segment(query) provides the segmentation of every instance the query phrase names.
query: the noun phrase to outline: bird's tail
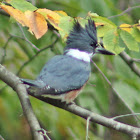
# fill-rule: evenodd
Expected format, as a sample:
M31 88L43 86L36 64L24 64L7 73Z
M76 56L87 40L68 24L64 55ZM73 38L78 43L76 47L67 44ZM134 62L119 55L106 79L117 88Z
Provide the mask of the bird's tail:
M22 84L26 84L30 86L34 86L37 87L38 85L36 81L35 80L25 79L21 79L23 78L19 79L24 83Z

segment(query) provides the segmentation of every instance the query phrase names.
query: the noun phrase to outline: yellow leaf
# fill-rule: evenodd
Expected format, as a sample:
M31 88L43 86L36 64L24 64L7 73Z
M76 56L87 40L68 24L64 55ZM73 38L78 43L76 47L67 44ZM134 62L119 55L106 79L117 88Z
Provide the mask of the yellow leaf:
M6 0L7 3L10 3L12 1L10 0Z
M37 12L42 14L42 12L44 16L45 14L45 18L48 19L52 20L56 23L58 24L60 19L60 15L55 12L48 9L38 9Z
M88 12L87 16L90 17L94 18L92 17L97 17L100 16L96 13L94 13Z
M29 22L29 30L32 34L32 31L37 39L38 39L42 37L47 31L48 30L47 23L43 15L39 14L40 13L30 11L26 11L25 14L25 15Z
M135 27L140 30L140 23L136 24L135 25L134 27Z
M0 7L11 16L17 20L21 25L22 23L22 26L29 26L29 22L27 18L25 17L24 13L19 10L15 9L12 7L11 6L1 5Z
M35 12L37 12L43 15L54 27L55 28L59 30L63 30L62 29L58 27L58 25L60 22L60 20L61 16L57 13L48 9L39 9Z
M94 24L98 27L99 26L104 26L106 24L97 22Z
M124 30L130 33L132 26L133 25L125 24L121 24L119 27L123 30Z
M57 13L64 16L68 16L67 13L66 13L63 11L54 11Z
M5 11L16 20L23 26L25 26L29 27L29 31L34 34L37 39L41 38L47 31L48 30L47 23L43 15L40 14L36 12L28 11L27 11L24 13L19 10L12 8L14 7L3 5L0 6L4 11Z
M59 30L59 32L63 40L66 41L68 35L72 29L73 27L74 19L72 17L68 16L63 16L65 17L61 17L59 25L59 27L63 29L64 30Z

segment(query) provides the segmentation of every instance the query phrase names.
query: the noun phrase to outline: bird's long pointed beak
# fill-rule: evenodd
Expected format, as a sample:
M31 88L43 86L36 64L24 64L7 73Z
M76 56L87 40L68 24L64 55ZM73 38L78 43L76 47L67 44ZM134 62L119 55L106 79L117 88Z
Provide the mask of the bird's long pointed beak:
M106 55L115 55L115 54L101 47L97 47L99 48L96 48L95 53L98 53Z

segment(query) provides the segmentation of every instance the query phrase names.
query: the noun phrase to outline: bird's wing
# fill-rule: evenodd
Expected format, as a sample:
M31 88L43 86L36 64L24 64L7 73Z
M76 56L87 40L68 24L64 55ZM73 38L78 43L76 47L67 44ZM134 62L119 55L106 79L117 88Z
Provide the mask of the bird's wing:
M89 77L90 71L90 64L82 61L80 61L69 56L63 55L60 55L53 57L43 68L40 74L37 79L37 81L41 81L45 84L44 88L41 88L40 93L41 94L52 94L50 95L60 94L71 91L72 90L80 89L87 81Z

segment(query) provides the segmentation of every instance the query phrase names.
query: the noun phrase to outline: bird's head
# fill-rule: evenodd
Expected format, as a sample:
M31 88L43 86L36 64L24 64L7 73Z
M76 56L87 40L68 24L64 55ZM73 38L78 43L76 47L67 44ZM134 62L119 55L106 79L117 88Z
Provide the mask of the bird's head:
M108 51L101 47L99 47L97 40L97 33L95 24L93 20L89 19L87 24L86 24L84 29L77 20L75 23L72 30L71 31L67 39L67 45L65 49L64 53L70 55L74 57L77 55L77 59L79 56L81 60L82 58L83 57L88 57L89 55L88 61L92 56L93 54L98 53L108 55L113 55L113 53Z

